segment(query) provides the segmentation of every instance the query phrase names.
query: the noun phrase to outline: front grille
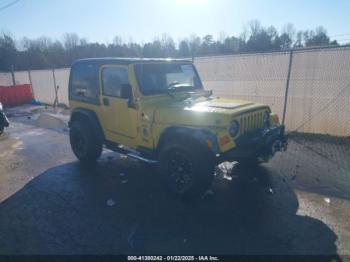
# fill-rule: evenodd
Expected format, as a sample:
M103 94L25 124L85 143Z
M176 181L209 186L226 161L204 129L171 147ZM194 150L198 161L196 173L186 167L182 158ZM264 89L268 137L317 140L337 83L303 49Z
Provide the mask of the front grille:
M247 132L258 129L263 127L263 117L264 111L257 111L259 112L254 112L247 115L242 116L240 119L240 133L241 135Z

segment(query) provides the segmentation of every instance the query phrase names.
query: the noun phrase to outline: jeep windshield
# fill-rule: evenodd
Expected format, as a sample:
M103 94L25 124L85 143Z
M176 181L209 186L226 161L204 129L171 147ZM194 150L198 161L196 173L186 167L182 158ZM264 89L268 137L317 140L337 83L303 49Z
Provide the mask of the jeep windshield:
M163 63L150 63L136 64L135 69L140 88L141 93L145 95L153 95L172 92L187 91L194 91L202 88L202 84L195 69L192 64L186 63L179 63L165 62Z

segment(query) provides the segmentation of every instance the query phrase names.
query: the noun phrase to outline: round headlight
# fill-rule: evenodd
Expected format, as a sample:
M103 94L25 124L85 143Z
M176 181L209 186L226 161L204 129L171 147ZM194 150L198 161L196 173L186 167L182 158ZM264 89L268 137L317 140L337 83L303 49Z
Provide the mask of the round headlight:
M264 126L270 127L269 126L269 121L270 115L268 111L265 111L264 115L263 116L263 120Z
M235 121L232 121L229 127L229 134L232 136L230 137L235 137L238 133L239 129L239 125L238 121L234 120Z

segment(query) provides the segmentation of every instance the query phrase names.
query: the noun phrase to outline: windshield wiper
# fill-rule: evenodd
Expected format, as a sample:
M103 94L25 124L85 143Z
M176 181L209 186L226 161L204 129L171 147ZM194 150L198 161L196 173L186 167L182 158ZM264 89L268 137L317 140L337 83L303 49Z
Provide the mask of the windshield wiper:
M174 91L172 90L184 89L195 88L191 85L187 84L176 83L178 84L169 85L167 89L167 90Z
M152 94L157 94L161 93L169 95L172 98L174 98L174 94L172 94L178 90L183 89L188 89L195 88L192 86L187 84L183 84L177 83L178 84L173 84L166 88L167 89L162 88L156 89L152 89Z
M174 98L174 94L173 93L177 90L182 89L186 89L184 90L191 91L187 89L193 89L194 87L190 85L186 84L178 84L167 88L166 91L168 92L166 92L170 97ZM183 99L186 99L191 96L189 92L187 92L188 97Z

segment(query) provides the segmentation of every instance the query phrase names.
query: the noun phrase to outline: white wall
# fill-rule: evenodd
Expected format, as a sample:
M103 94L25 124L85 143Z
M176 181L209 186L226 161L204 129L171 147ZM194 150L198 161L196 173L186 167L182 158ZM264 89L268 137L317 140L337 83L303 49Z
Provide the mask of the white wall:
M29 76L29 72L27 71L16 71L15 74L15 80L16 84L29 84L30 82Z
M55 99L55 91L54 87L53 74L52 70L32 70L30 74L31 74L32 86L35 99L39 100L41 102L48 104L53 104Z
M0 86L9 86L13 84L12 82L12 78L10 73L0 73Z
M327 134L342 136L350 136L350 48L338 48L336 49L323 49L303 51L295 51L293 55L286 115L286 126L289 131L296 131ZM238 55L217 57L205 57L195 59L195 63L204 83L205 88L213 90L214 94L225 97L245 99L270 105L274 112L278 113L281 120L283 109L289 62L289 53L279 53Z
M64 103L62 104L68 105L68 88L69 78L70 68L66 68L62 69L55 69L55 73L56 83L59 87L58 93L58 97L59 103Z
M285 90L286 78L288 70L288 63L289 55L282 53L275 53L271 54L242 55L215 57L207 57L195 59L195 64L206 89L213 90L215 95L240 99L249 100L270 105L274 112L282 116Z

